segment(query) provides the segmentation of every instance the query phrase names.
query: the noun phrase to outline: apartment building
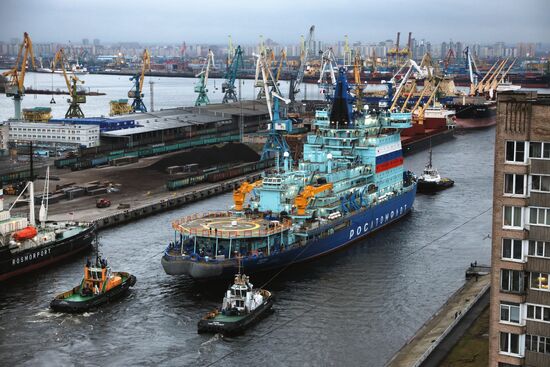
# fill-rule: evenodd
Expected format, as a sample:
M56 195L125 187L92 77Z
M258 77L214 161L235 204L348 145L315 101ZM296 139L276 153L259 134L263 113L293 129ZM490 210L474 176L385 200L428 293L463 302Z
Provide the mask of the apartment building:
M490 313L490 367L531 366L550 366L550 290L549 286L550 270L550 95L539 95L535 92L517 91L498 95L494 172L493 207L491 296Z

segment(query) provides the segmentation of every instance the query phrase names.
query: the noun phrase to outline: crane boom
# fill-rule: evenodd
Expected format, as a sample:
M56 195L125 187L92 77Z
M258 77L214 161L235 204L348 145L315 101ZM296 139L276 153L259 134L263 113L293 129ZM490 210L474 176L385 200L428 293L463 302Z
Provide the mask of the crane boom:
M294 204L297 209L297 214L302 216L306 214L306 209L309 204L314 197L318 194L325 191L332 190L333 186L332 182L318 186L313 186L309 185L305 186L303 190L300 194L295 197Z
M237 211L242 211L245 200L248 193L250 193L253 189L262 184L263 180L259 180L252 183L246 181L242 183L239 187L233 191L234 209Z
M201 72L196 76L200 79L195 86L195 92L199 94L195 102L195 106L201 106L209 104L209 99L207 93L208 92L207 85L210 70L214 63L214 55L212 51L213 50L209 50Z
M243 64L243 52L240 45L235 49L235 54L231 57L231 61L229 66L226 72L225 77L226 81L222 85L222 92L225 93L221 103L227 103L230 101L237 102L238 100L235 89L235 84L237 76L239 69Z
M481 93L483 90L483 86L486 80L491 74L493 70L498 63L498 61L496 61L491 67L487 73L484 76L480 82L476 85L476 89L478 93Z
M510 58L506 58L500 63L498 67L493 73L493 74L484 86L484 91L487 92L491 90L489 89L493 89L496 88L495 82L499 83L498 82L498 77L507 63L509 59Z
M293 89L290 94L292 101L296 95L300 92L300 87L304 77L305 71L307 64L311 57L314 57L313 52L314 34L315 26L313 25L309 28L309 33L303 45L303 50L300 61L300 65L297 73L296 78L293 84Z
M142 61L141 72L134 75L130 78L130 81L134 81L134 85L132 89L128 92L128 97L134 99L131 108L133 112L139 111L142 112L147 112L147 109L142 99L143 95L143 86L145 74L147 70L150 70L151 64L150 54L148 50L144 49L142 56Z
M52 65L52 74L55 70L58 63L59 64L70 95L71 97L69 101L70 105L65 115L66 118L83 118L84 114L81 109L79 105L86 102L86 94L78 94L77 84L79 83L84 84L84 81L81 81L77 76L73 74L69 77L67 74L65 67L66 59L65 54L63 48L60 48L56 53Z
M27 32L24 32L23 41L20 45L16 62L13 68L3 73L2 75L9 77L9 81L6 86L6 95L9 97L13 97L15 112L15 118L20 120L21 114L21 100L24 94L24 80L29 57L33 68L36 68L35 63L34 50L33 52L32 42Z

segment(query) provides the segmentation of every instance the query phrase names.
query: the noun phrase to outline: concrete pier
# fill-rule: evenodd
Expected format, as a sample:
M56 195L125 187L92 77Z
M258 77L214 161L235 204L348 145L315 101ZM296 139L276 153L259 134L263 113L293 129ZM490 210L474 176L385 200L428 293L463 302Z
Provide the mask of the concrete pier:
M177 208L190 203L231 191L237 187L245 180L253 181L261 178L261 172L256 172L251 174L213 184L203 185L199 187L191 187L185 190L173 193L167 192L163 195L148 199L143 200L143 204L126 209L109 208L109 213L105 214L105 209L100 209L94 208L72 213L50 215L48 219L52 221L72 220L77 221L95 222L98 228L102 229L137 220L145 217L154 214Z
M490 277L486 275L475 278L471 278L458 290L447 301L394 356L385 366L389 367L403 367L438 366L451 348L488 304L489 298Z

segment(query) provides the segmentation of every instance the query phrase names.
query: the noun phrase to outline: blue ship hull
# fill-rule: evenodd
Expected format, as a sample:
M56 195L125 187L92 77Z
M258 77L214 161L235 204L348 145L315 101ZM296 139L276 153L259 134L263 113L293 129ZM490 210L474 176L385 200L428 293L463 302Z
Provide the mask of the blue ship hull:
M291 264L313 260L318 257L326 255L343 248L360 239L404 217L412 209L416 193L416 184L413 184L408 190L376 205L356 212L343 219L350 222L349 226L343 228L324 238L309 240L305 245L264 256L249 256L241 258L241 263L247 274L280 268ZM189 256L173 256L165 252L161 262L166 272L171 275L188 274L194 278L203 280L232 277L238 270L238 265L235 259L200 261Z

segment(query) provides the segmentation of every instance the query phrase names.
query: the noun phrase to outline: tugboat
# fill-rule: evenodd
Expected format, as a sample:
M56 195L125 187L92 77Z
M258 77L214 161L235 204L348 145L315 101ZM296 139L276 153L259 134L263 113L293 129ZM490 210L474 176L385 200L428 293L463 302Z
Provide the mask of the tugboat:
M84 312L125 295L128 291L136 282L136 277L126 272L112 272L106 260L102 259L98 256L94 264L88 260L84 269L84 277L81 284L68 291L58 295L51 301L50 306L54 311L67 312Z
M429 155L429 161L424 170L422 175L418 178L417 183L417 192L422 193L434 193L453 186L454 185L454 181L448 178L442 178L436 169L432 165L432 151L430 148Z
M271 292L263 289L254 289L247 276L239 272L235 275L234 282L227 291L221 308L210 312L201 319L198 324L198 333L221 333L227 335L232 335L239 334L256 322L270 311L273 304L273 296Z

